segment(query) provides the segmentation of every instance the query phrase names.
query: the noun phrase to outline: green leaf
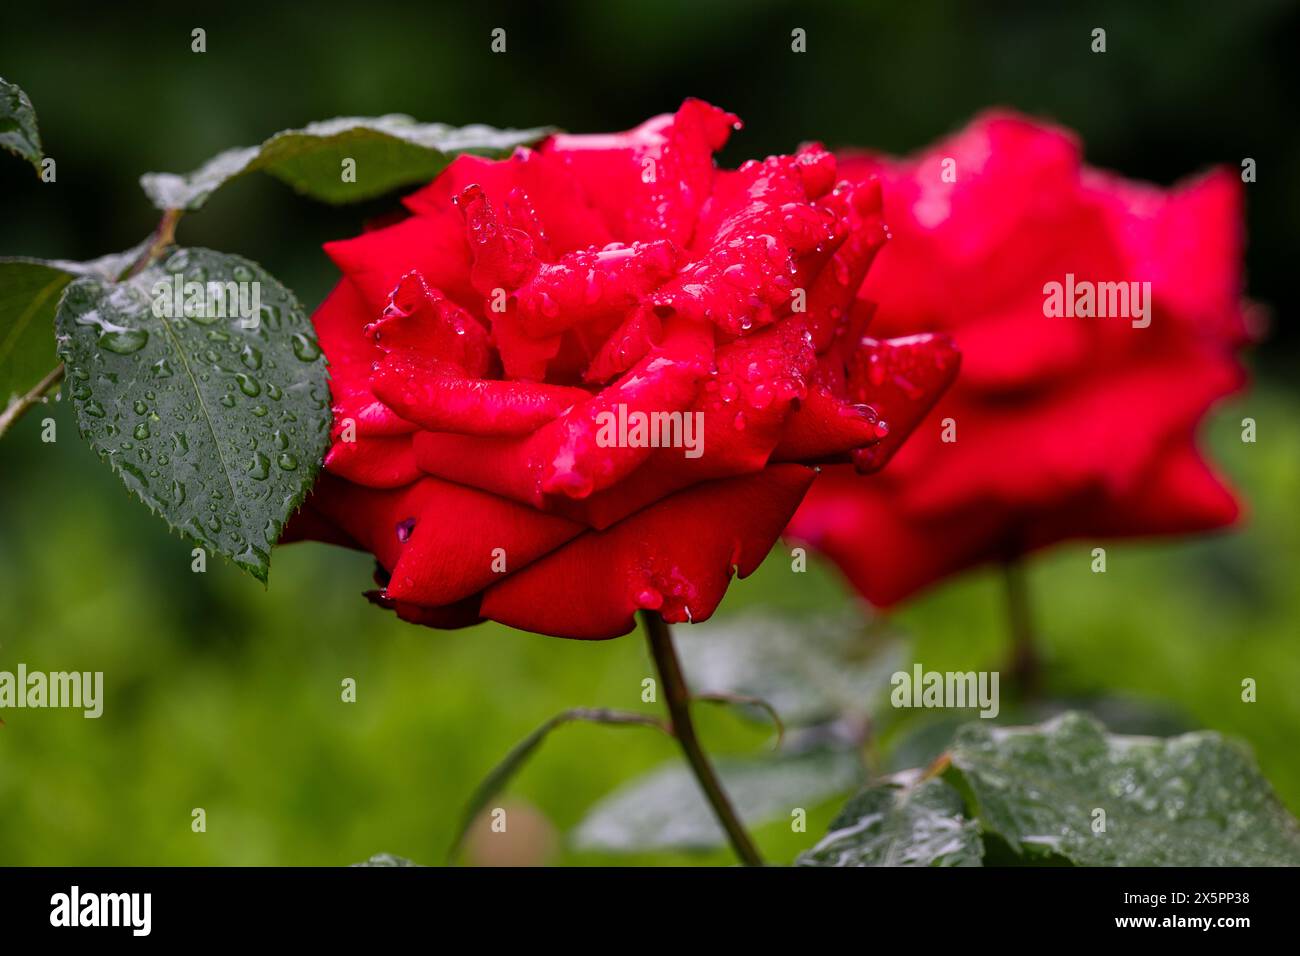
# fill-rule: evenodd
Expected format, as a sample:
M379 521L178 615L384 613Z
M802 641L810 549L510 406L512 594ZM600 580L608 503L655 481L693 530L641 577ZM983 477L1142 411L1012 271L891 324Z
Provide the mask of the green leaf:
M1300 829L1276 797L1246 749L1212 732L1197 732L1167 739L1107 735L1100 723L1082 714L1071 712L1038 727L1000 728L981 723L965 726L954 740L948 777L964 794L983 831L1002 839L1013 852L1028 860L1051 853L1079 865L1156 866L1229 866L1300 865ZM1105 832L1093 832L1097 809L1105 812Z
M870 787L853 797L831 824L829 834L796 862L802 866L982 866L983 848L977 823L963 817L963 799L957 790L937 777L918 782L919 772L910 771Z
M1041 723L1070 710L1086 711L1115 733L1167 737L1194 729L1185 716L1169 706L1158 701L1115 693L1083 698L1041 699L1019 702L1003 702L998 722L1020 724ZM947 710L910 711L914 716L902 722L900 731L892 735L884 745L887 752L880 769L883 774L920 766L927 766L950 748L958 730L972 720L969 711Z
M28 161L39 173L43 157L42 148L34 108L26 93L16 85L0 78L0 147Z
M819 616L800 620L768 612L737 615L696 626L680 648L684 669L697 696L718 693L740 694L765 700L789 727L805 726L847 714L871 714L888 696L890 675L902 666L903 653L897 643L866 634L860 616Z
M138 248L85 263L15 257L0 257L0 405L7 404L14 396L25 394L40 382L57 364L54 334L54 318L63 290L78 275L100 275L106 278L116 278L141 252Z
M287 519L310 489L327 444L330 415L326 365L306 315L292 293L256 264L236 256L203 249L173 251L166 260L119 284L86 275L68 285L55 319L59 353L67 367L66 390L70 393L81 433L135 496L176 530L226 557L265 583L271 551ZM185 307L194 305L193 292L228 293L226 301L168 316L161 308L179 283ZM252 315L243 317L233 298L241 291Z
M622 786L593 807L573 833L573 843L579 850L630 851L649 849L701 849L724 845L727 839L687 765L676 760ZM807 809L861 785L863 770L857 754L846 750L821 749L803 753L754 758L726 758L715 760L715 768L738 814L747 825L757 826L779 819L788 819L795 808Z
M598 708L571 708L550 718L516 745L479 785L468 803L453 843L448 852L448 861L455 858L474 821L494 797L503 790L553 730L567 723L578 721L607 725L646 726L666 731L665 725L656 718L643 714Z
M1098 721L1082 713L1066 713L1041 725L1008 728L977 721L959 729L949 752L940 760L941 778L909 770L859 793L832 825L832 833L800 860L807 865L893 865L907 861L972 865L973 835L978 835L985 864L1116 866L1241 866L1300 865L1300 827L1278 800L1246 749L1209 731L1167 738L1109 735Z
M141 178L141 186L157 208L196 210L225 182L249 172L264 170L310 197L337 204L372 198L401 186L430 180L458 154L467 153L494 157L505 156L519 146L536 142L550 133L552 129L504 130L482 125L455 127L437 123L419 123L407 115L392 114L374 118L344 117L313 123L301 129L281 131L258 146L226 150L190 174L148 173ZM344 181L343 160L355 160L355 182Z
M53 318L64 289L74 277L67 271L35 260L0 259L0 405L7 404L14 396L25 394L46 376L57 364L54 345Z

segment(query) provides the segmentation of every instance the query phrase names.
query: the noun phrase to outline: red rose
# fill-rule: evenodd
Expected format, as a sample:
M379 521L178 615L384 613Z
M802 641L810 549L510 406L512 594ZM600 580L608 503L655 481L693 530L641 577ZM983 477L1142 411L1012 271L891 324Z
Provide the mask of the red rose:
M884 462L955 374L958 357L945 336L916 336L895 343L866 339L847 311L882 240L879 185L837 183L836 160L816 145L729 171L716 170L712 155L738 125L735 117L699 101L687 101L675 115L660 116L625 134L556 137L501 162L465 156L405 202L410 218L326 248L345 276L313 317L331 366L335 422L324 474L290 534L360 547L376 555L382 589L373 598L411 621L453 627L486 618L553 635L598 639L628 632L638 608L658 610L667 621L704 620L715 610L734 572L745 577L766 556L812 481L814 463L855 460L866 470Z
M886 336L939 330L950 333L964 356L960 379L884 473L865 479L835 468L820 477L791 525L792 536L819 546L875 605L889 605L954 571L1068 539L1196 531L1232 523L1238 504L1196 451L1195 430L1209 406L1244 383L1234 352L1246 341L1240 270L1243 242L1238 180L1225 169L1166 191L1082 166L1079 145L1069 133L1012 115L991 114L913 158L840 157L849 178L880 177L891 238L863 286L862 299L877 304L873 328Z

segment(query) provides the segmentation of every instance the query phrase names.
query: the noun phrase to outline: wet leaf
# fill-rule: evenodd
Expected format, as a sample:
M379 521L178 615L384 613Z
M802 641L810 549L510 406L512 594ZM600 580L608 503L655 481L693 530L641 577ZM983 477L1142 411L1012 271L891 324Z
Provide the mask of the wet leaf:
M1042 699L1026 702L1004 702L997 719L998 724L1019 724L1042 723L1067 711L1076 710L1090 714L1114 733L1167 737L1194 729L1186 717L1167 705L1154 700L1109 694L1095 697L1064 699ZM928 765L950 747L958 730L970 721L969 713L957 710L912 711L915 716L901 723L901 729L886 743L887 757L881 769L886 773Z
M1106 734L1100 722L1073 711L1036 726L998 727L979 720L962 727L933 775L910 770L867 788L846 806L827 837L800 860L807 865L894 865L908 861L969 865L977 834L985 864L1113 866L1245 866L1300 865L1300 828L1278 799L1245 748L1210 731L1163 738Z
M726 844L726 837L687 765L676 760L622 786L593 807L573 833L574 846L583 850L703 849ZM757 758L721 758L713 763L738 814L749 827L789 818L795 808L809 809L861 784L863 772L860 760L851 751L830 749Z
M830 826L830 832L815 847L799 857L798 866L981 866L983 850L977 822L964 818L963 800L957 790L937 777L917 782L920 772L911 771L868 788L851 799Z
M157 208L199 209L223 183L249 172L263 170L312 198L338 204L362 200L383 194L400 186L430 180L457 155L465 153L495 157L506 156L517 147L535 142L549 134L551 129L503 130L480 124L458 127L437 123L420 123L408 116L392 114L374 118L341 117L278 133L257 146L226 150L190 174L148 173L141 178L141 186ZM355 182L344 178L344 160L355 161Z
M29 162L40 173L43 156L35 111L26 93L16 85L0 78L0 147Z
M1275 796L1247 749L1212 732L1196 732L1166 739L1110 735L1093 718L1071 712L1037 727L1001 728L978 723L960 729L951 751L951 769L944 775L966 795L968 807L986 834L994 834L1026 860L1051 853L1081 865L1156 866L1229 866L1300 865L1300 828ZM1098 809L1105 812L1105 832L1093 832Z
M423 867L423 864L416 863L408 859L388 853L380 853L374 855L364 862L352 864L353 867Z
M256 264L236 256L202 249L174 250L164 261L119 284L88 275L69 283L55 319L59 355L68 367L64 388L72 399L81 433L135 496L176 530L266 581L270 551L287 519L309 490L326 447L330 416L326 365L311 325L293 294Z

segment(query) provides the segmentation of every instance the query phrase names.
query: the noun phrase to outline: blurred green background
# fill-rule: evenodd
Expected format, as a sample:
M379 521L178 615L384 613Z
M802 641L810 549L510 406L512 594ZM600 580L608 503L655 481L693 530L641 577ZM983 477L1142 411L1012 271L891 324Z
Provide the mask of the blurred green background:
M1248 740L1289 808L1300 812L1300 595L1300 416L1296 416L1294 228L1300 209L1300 134L1295 119L1300 8L1290 3L1040 5L662 2L468 5L319 4L185 13L30 4L4 13L0 73L29 91L59 180L43 186L16 160L0 155L0 253L83 259L134 245L156 221L135 180L145 170L188 171L216 151L331 115L407 112L421 119L594 131L626 128L695 94L739 113L747 123L722 160L787 150L806 138L906 151L925 144L989 105L1008 104L1079 129L1092 163L1166 184L1214 163L1256 158L1260 180L1249 187L1249 291L1274 309L1273 335L1255 354L1256 388L1216 414L1205 435L1252 511L1240 532L1188 541L1114 545L1107 575L1090 574L1087 541L1059 548L1035 561L1031 572L1054 699L1128 696L1172 726L1216 728ZM638 637L584 645L486 626L446 634L405 625L359 598L371 572L369 557L307 544L277 551L268 590L215 559L206 574L190 573L189 547L136 505L78 439L66 405L31 413L0 445L0 668L104 670L106 705L99 721L68 711L6 711L0 733L0 864L339 864L385 850L426 862L440 862L472 788L513 743L553 713L575 704L636 708L650 663ZM336 209L309 203L267 177L248 177L181 224L180 240L257 258L314 306L334 279L319 243L350 234L392 200ZM676 757L669 740L637 729L573 726L556 733L512 787L510 798L540 846L557 841L593 803L636 775ZM997 667L1005 652L998 580L980 572L947 584L898 612L888 626L911 640L909 655L935 670ZM752 579L733 587L720 616L751 606L820 611L849 600L829 569L794 575L780 552ZM708 747L719 753L760 753L769 734L731 713L708 710L700 716ZM835 811L835 800L812 811L806 835L778 822L758 832L766 852L780 862L813 842ZM523 856L560 862L728 862L729 854L578 854L559 845ZM1244 414L1260 422L1256 445L1238 441ZM1092 27L1108 29L1108 53L1088 52ZM55 417L60 441L41 444L39 419ZM1259 680L1258 703L1240 702L1241 678ZM489 32L506 27L508 53L489 52ZM808 30L808 53L790 53L792 28ZM191 833L191 808L207 809L208 833ZM208 53L190 53L192 28L206 28ZM340 702L342 678L358 681L357 703Z

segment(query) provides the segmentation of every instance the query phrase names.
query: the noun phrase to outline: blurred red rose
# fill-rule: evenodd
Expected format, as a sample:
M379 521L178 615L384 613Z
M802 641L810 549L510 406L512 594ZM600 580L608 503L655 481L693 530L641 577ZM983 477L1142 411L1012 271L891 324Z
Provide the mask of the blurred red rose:
M791 525L791 536L821 548L873 603L885 607L954 572L1067 539L1191 532L1231 524L1239 505L1196 450L1195 429L1211 404L1244 384L1236 352L1247 341L1246 310L1241 297L1242 225L1240 182L1226 169L1165 190L1082 166L1079 143L1068 132L1013 115L994 112L915 157L899 160L861 153L839 157L848 178L879 177L891 239L871 270L856 308L876 307L872 330L888 336L939 330L951 334L963 356L961 377L885 472L866 478L833 468L820 476ZM1145 315L1141 315L1143 281L1150 283ZM1140 283L1125 289L1100 283ZM1123 294L1134 293L1123 315Z
M465 156L405 202L410 218L326 248L345 276L313 317L332 370L335 427L322 478L287 536L323 539L371 551L379 563L377 601L410 621L453 627L486 618L561 637L605 638L629 631L637 608L658 610L669 621L701 620L713 613L734 572L745 577L765 558L813 479L812 463L852 461L865 470L882 465L954 376L958 359L946 336L915 336L894 343L866 339L847 311L883 238L878 183L837 183L836 161L819 146L720 172L712 156L738 124L732 115L694 100L625 134L554 137L503 162Z

